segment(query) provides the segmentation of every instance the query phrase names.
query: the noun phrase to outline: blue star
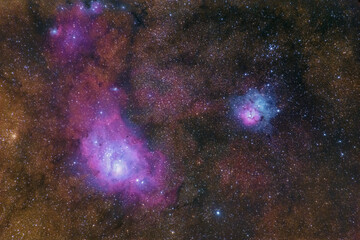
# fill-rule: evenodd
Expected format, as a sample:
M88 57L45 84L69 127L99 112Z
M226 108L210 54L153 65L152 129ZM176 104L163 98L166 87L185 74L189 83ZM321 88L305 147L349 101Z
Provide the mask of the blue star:
M57 28L54 28L50 29L50 34L53 36L57 34L58 33L58 29Z

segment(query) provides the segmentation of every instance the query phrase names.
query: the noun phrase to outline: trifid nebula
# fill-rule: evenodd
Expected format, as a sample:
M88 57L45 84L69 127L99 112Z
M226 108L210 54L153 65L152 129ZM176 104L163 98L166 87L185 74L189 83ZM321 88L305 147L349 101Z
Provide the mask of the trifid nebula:
M212 1L142 0L133 1L107 0L0 0L0 240L113 240L356 240L360 240L360 3L355 0L267 0Z

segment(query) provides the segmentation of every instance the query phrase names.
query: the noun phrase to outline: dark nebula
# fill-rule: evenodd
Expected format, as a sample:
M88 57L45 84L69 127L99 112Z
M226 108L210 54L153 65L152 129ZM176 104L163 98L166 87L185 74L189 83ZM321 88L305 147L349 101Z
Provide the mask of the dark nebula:
M136 1L12 0L0 0L0 239L105 239L155 240L159 239L296 240L360 240L360 5L356 0L270 1L188 1L140 0Z

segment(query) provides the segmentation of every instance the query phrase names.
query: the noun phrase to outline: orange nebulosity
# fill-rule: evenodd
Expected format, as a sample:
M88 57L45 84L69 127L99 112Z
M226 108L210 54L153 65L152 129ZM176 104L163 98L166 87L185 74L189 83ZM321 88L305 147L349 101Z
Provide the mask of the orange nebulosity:
M96 54L99 56L100 64L105 67L111 71L120 72L124 71L127 65L126 60L128 54L131 50L130 40L131 36L131 29L130 24L132 20L131 15L127 14L117 14L109 13L100 18L100 24L103 29L106 22L108 30L102 33L99 37L96 44Z

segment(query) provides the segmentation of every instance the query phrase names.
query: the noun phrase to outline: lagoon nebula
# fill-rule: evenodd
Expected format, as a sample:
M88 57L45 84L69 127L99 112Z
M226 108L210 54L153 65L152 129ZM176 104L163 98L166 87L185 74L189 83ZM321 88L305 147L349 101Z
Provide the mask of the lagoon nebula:
M179 1L55 0L0 0L0 239L60 239L99 239L160 240L164 239L302 240L360 240L360 129L360 47L359 42L360 14L358 1L259 1Z
M110 115L95 122L88 134L89 135L81 140L81 152L99 186L103 190L107 192L120 192L127 197L132 197L139 200L144 204L154 205L159 204L164 204L170 200L163 183L166 177L165 160L163 155L159 152L150 152L142 141L136 137L126 125L119 115Z

